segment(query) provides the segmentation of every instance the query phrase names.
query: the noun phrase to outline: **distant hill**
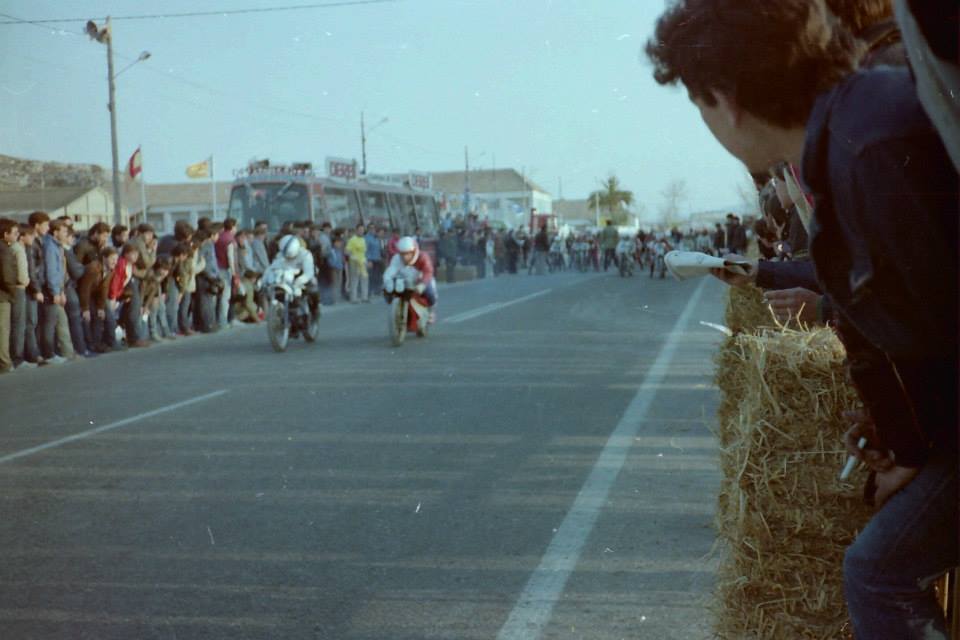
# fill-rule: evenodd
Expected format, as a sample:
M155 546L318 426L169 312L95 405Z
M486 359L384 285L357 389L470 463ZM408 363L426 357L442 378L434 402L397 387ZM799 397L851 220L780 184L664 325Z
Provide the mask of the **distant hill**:
M109 173L98 165L61 163L32 160L0 155L0 191L13 191L46 188L73 187L86 187L91 188L102 185L109 180Z

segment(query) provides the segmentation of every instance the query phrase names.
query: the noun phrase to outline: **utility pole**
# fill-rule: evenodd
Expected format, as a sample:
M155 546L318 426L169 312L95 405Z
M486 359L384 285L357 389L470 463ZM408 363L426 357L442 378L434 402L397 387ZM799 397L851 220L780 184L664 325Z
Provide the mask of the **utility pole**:
M366 139L365 132L364 113L365 112L361 111L361 132L362 154L362 166L361 175L366 175L367 169L366 152L365 147Z
M112 172L114 211L114 225L123 225L121 209L122 205L120 189L119 162L117 132L115 89L115 82L112 43L112 29L109 15L106 19L106 38L108 65L109 102L112 156Z
M464 150L465 158L464 189L464 216L468 215L470 211L469 207L470 201L470 178L469 157L468 148L465 144Z

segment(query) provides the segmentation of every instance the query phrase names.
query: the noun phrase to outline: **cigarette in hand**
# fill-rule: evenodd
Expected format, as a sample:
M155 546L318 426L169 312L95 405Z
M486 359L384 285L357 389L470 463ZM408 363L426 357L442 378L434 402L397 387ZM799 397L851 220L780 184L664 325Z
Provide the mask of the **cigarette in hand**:
M856 465L857 459L854 455L850 455L840 475L840 480L847 480ZM858 442L857 446L861 451L866 445L868 440L864 437L861 437Z

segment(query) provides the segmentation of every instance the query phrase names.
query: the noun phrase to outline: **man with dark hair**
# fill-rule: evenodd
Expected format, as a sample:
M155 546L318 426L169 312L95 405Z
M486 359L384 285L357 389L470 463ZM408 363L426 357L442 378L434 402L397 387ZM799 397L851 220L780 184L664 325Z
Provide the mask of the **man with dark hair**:
M215 244L215 253L218 271L221 282L221 291L217 300L217 321L220 328L229 328L229 322L230 302L232 298L234 281L238 275L239 271L237 264L236 253L235 232L237 221L232 218L226 218L222 224L222 230Z
M99 254L102 248L109 242L110 234L110 228L106 223L99 222L90 227L85 237L78 239L74 251L81 263L85 265L92 261L99 261Z
M99 355L88 349L88 342L91 336L88 331L84 332L84 325L77 290L78 284L84 273L85 267L81 262L74 250L76 238L73 228L68 226L69 230L67 238L67 243L64 247L64 253L67 277L64 289L66 300L65 308L67 315L71 338L76 355L90 358Z
M130 235L128 227L119 223L113 227L111 231L111 241L114 247L119 251L121 250L128 240Z
M16 259L11 247L19 238L19 229L17 223L9 219L0 219L0 374L14 371L14 363L10 354L11 322L12 310L15 299L17 280L17 270Z
M618 266L616 254L616 247L619 242L619 233L612 220L607 220L606 224L601 233L601 247L603 251L603 270L606 272L611 262Z
M683 83L714 136L753 172L785 160L799 167L817 206L810 228L810 252L819 286L836 308L837 328L847 350L850 374L869 415L857 422L848 434L847 447L873 470L868 488L879 510L848 550L844 562L844 581L848 608L857 640L946 638L945 622L932 590L932 579L958 564L957 457L958 317L957 266L957 175L935 128L924 113L907 69L884 67L852 74L863 47L830 21L821 3L810 0L686 0L673 5L657 24L656 39L646 46L662 84ZM867 438L867 454L854 446L861 436Z
M56 220L49 224L50 232L43 236L44 286L44 301L42 306L40 344L45 361L49 364L61 364L76 357L71 339L66 311L66 296L65 289L68 278L65 251L65 247L69 241L70 228L63 220ZM60 351L60 356L55 352L58 347Z

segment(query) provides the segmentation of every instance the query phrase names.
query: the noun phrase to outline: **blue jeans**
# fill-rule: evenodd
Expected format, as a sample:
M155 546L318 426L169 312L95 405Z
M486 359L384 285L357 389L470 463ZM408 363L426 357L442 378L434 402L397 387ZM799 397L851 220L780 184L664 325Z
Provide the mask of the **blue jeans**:
M914 480L885 504L847 550L844 561L844 583L847 603L856 638L860 640L944 640L948 638L943 613L935 600L932 583L936 578L958 565L957 452L935 452Z
M140 281L135 277L130 280L128 286L131 292L130 300L122 305L120 313L120 320L126 333L127 344L131 344L138 341L142 340L145 333L143 325L142 312L142 304L140 290Z
M28 297L26 301L25 328L24 358L28 361L35 363L40 359L40 351L37 339L39 322L38 302L34 299Z
M79 299L75 286L72 282L63 289L66 296L66 304L65 309L67 314L69 325L69 329L74 349L77 354L81 355L87 352L88 347L86 343Z
M188 291L185 291L179 305L177 317L179 329L180 332L185 334L191 330L191 306L192 298L194 294Z
M105 347L116 348L116 322L113 311L108 303L104 310L104 318L100 320L96 310L91 310L91 317L90 326L92 339L91 343L92 347Z
M171 335L177 331L178 325L178 317L179 305L178 300L180 293L175 280L173 277L168 277L167 279L166 296L167 294L165 314L166 312L166 324Z

